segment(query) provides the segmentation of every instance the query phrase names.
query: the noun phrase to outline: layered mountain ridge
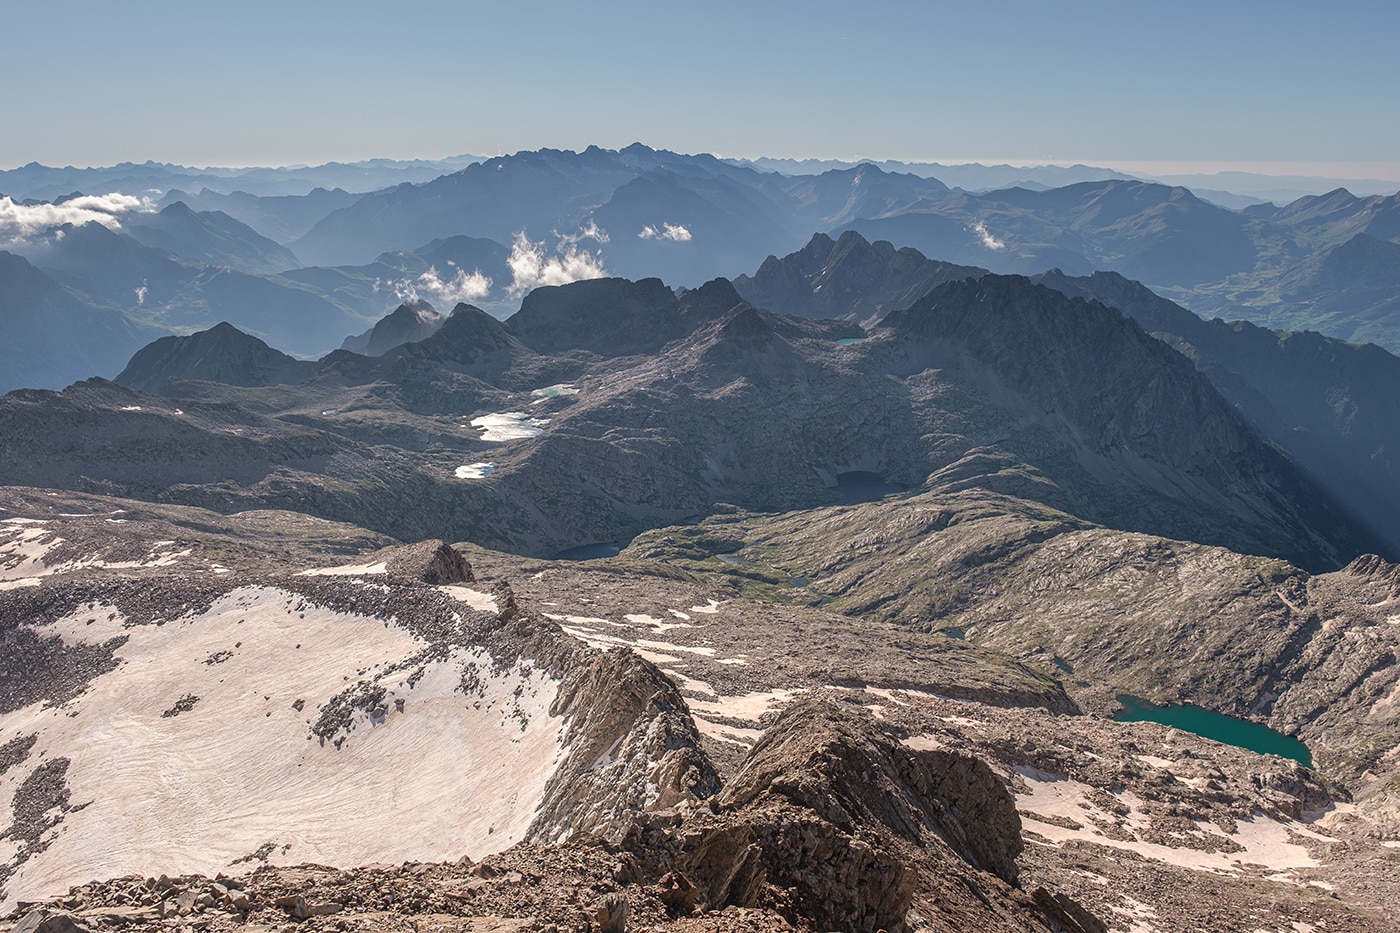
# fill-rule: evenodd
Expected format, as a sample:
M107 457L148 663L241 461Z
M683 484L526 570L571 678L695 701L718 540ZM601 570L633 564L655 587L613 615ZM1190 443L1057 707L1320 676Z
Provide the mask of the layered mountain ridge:
M93 309L133 325L182 334L226 320L298 356L322 355L347 333L361 333L404 300L424 299L446 308L465 300L505 318L532 288L592 277L659 278L684 288L758 269L766 257L798 250L817 231L838 240L848 230L955 265L1030 276L1056 267L1076 276L1109 269L1146 283L1198 312L1400 348L1390 298L1396 260L1385 248L1397 241L1393 196L1354 197L1342 190L1284 205L1225 209L1183 188L1123 177L1103 177L1054 188L1016 187L970 192L931 179L866 163L807 175L786 175L701 155L682 155L635 144L620 150L541 150L475 161L447 174L354 194L318 189L299 195L167 191L158 204L145 200L150 184L126 193L143 204L91 223L113 234L81 251L59 241L78 232L61 226L6 242ZM892 295L869 297L877 307L859 311L862 322L914 300L929 281L894 284L914 270L890 269ZM38 386L56 388L94 373L53 363ZM825 298L805 311L778 306L766 291L757 304L787 313L826 315ZM69 187L52 207L83 202ZM0 305L18 301L0 289Z

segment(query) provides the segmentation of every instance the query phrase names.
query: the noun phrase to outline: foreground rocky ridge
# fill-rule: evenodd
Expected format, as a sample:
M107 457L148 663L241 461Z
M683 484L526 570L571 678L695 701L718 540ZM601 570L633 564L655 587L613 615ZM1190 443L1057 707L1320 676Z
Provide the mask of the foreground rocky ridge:
M1020 833L1012 799L1003 784L976 758L906 750L859 706L795 703L723 793L681 693L653 664L624 649L599 654L523 604L505 583L484 584L459 552L433 542L360 554L355 564L273 571L264 552L204 528L187 540L151 542L143 516L117 520L116 533L163 555L122 568L93 561L44 564L44 550L81 518L50 511L48 520L32 516L53 503L29 503L19 490L8 498L6 582L25 581L0 591L4 638L29 648L8 668L1 729L21 733L8 743L0 786L11 793L12 825L4 833L16 848L1 883L10 902L80 881L85 871L135 869L154 876L182 861L257 871L245 881L153 881L141 889L91 886L62 900L96 930L113 923L258 922L259 911L296 919L386 908L382 887L356 894L366 872L336 874L335 891L306 890L307 877L291 867L300 856L346 859L367 821L376 834L373 851L431 853L441 843L417 829L411 776L395 765L378 784L364 776L414 750L393 735L412 734L414 718L436 724L424 736L414 771L491 771L485 728L497 719L510 742L495 754L517 755L509 744L558 736L551 755L488 791L494 798L454 790L421 813L474 859L491 856L467 881L470 863L413 873L455 879L451 891L403 896L411 914L472 912L493 901L474 897L488 879L504 876L516 909L570 928L608 927L595 913L624 909L605 896L636 899L638 914L683 918L699 910L759 911L734 914L737 930L780 921L808 928L901 929L912 910L928 916L927 927L953 929L974 919L986 929L1099 929L1063 923L1072 902L1014 887ZM99 786L87 767L105 753L89 732L65 744L65 725L75 714L85 730L139 726L147 737L133 744L167 746L160 766L179 771L199 795L218 798L179 745L194 731L252 740L248 707L270 699L258 770L284 769L276 736L284 718L309 746L297 755L296 769L351 761L358 777L342 776L359 798L392 792L392 825L363 815L349 822L334 798L296 798L299 775L290 774L265 787L216 761L218 782L232 781L249 812L235 809L218 822L220 845L193 826L167 826L154 812L128 823L130 812L184 805L172 802L162 780L144 782L121 758L105 758ZM356 662L377 642L411 633L410 647L345 677L334 695L250 676L242 658L301 653L334 676L343 666L334 641L352 637ZM560 878L545 872L552 863L596 866L604 858L612 881L549 907ZM113 705L98 702L115 677L151 696L133 706L129 687ZM451 709L463 710L469 731L457 737L453 756L439 749L452 736ZM188 509L151 515L155 527L199 522ZM278 714L282 696L239 696L290 688L306 696ZM309 546L322 546L327 528L312 522L304 529ZM878 788L858 790L852 775L884 773ZM210 633L239 641L209 655ZM209 678L239 679L238 691L228 695ZM181 663L193 663L196 680L175 683ZM140 824L160 826L158 836L140 842ZM259 828L258 812L291 821ZM291 894L276 888L301 876L303 889ZM164 680L133 679L148 668ZM118 500L79 499L87 508ZM278 625L296 646L278 644Z
M1297 921L1337 930L1389 929L1386 911L1396 903L1394 829L1333 754L1319 750L1320 772L1146 723L1117 723L1080 713L1053 673L1087 706L1118 684L1113 668L1063 668L1036 651L1014 658L963 639L831 611L834 575L814 572L798 586L774 571L786 539L778 518L743 514L654 533L613 561L541 561L440 542L366 550L364 533L288 513L225 517L199 510L37 490L4 490L2 611L31 620L6 634L47 646L41 681L68 692L52 694L53 714L102 715L84 699L97 683L139 663L130 650L148 629L196 639L218 595L264 585L295 595L287 618L308 651L317 607L370 618L382 633L407 625L432 645L481 645L495 661L452 683L453 702L490 702L489 682L518 658L559 684L548 711L522 711L532 724L563 715L563 747L525 830L482 848L471 840L471 817L439 805L430 816L453 829L448 862L387 867L297 867L307 841L270 832L267 841L199 878L170 861L142 869L142 879L84 885L44 907L94 931L134 924L233 930L293 923L312 929L613 929L626 904L627 925L712 929L1143 929L1291 930ZM7 834L37 864L61 852L104 798L82 782L81 748L62 755L45 735L6 744L0 788L26 788ZM402 691L403 670L368 669L302 718L300 742L327 756L363 756L425 712L427 694ZM219 713L208 690L172 690L169 703L151 698L151 722L210 729ZM107 604L128 622L93 646L69 646L48 620L74 618L77 632L102 626ZM1074 550L1103 554L1123 548L1123 534L1090 529L1053 536L1088 535ZM233 673L260 610L246 606L233 657L198 669ZM108 566L78 556L100 523L109 530ZM1339 738L1369 727L1341 700L1331 728ZM753 564L699 555L706 542L735 542ZM1372 604L1375 594L1337 584L1335 600ZM275 556L243 530L272 529L281 545ZM763 527L772 542L743 549L745 533ZM460 744L453 757L421 756L420 770L469 754ZM521 730L506 690L501 724ZM504 797L479 813L500 827ZM833 510L832 516L891 507L873 503ZM1337 577L1386 571L1379 565L1352 568ZM57 824L20 818L31 811L61 818ZM40 699L9 693L8 709ZM258 810L276 801L258 790Z

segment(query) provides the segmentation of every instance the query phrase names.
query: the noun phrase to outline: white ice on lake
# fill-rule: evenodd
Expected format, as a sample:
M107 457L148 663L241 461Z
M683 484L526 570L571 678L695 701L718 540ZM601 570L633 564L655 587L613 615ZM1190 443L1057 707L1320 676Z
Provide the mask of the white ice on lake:
M488 414L472 419L471 425L482 430L481 440L499 442L534 437L542 433L543 427L551 419L531 417L527 412L505 412Z
M531 404L539 404L549 399L577 395L580 391L575 384L568 383L562 383L532 390L531 395L537 399Z

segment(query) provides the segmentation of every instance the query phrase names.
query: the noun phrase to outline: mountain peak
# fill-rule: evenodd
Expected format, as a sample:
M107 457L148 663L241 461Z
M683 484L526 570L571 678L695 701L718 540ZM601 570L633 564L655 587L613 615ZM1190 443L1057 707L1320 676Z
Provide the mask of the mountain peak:
M114 381L125 387L158 394L168 394L173 380L195 380L247 387L301 383L314 373L315 363L300 361L267 345L263 340L243 332L226 321L192 335L163 337L149 344L137 352Z
M414 298L402 303L393 311L377 322L371 330L357 336L347 337L341 348L367 356L377 357L400 345L425 340L440 329L446 318L438 313L426 299Z

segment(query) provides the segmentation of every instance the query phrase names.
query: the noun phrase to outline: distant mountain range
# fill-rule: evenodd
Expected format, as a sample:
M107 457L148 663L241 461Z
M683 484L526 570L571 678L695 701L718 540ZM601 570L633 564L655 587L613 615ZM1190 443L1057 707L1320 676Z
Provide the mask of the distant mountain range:
M154 202L144 186L96 211L71 190L47 202L15 202L0 242L63 292L65 303L111 320L111 333L184 334L224 321L297 357L316 357L367 329L404 300L423 299L442 309L465 300L504 318L536 287L598 277L659 278L671 286L693 288L717 276L762 281L765 259L798 251L819 232L835 243L846 230L893 245L882 295L866 294L867 315L911 302L935 282L923 272L899 271L899 248L911 247L935 262L1005 274L1037 275L1055 269L1074 277L1108 270L1135 279L1198 313L1289 330L1306 329L1399 351L1400 195L1357 197L1340 190L1277 206L1262 203L1234 211L1181 188L1117 176L971 193L937 179L865 163L808 174L781 174L763 162L738 164L707 155L682 155L635 144L620 150L542 150L477 161L436 176L446 163L363 163L363 172L410 172L414 179L361 194L320 186L295 194L226 193L205 185L193 196L170 188ZM56 387L94 373L61 353L22 364L0 349L0 390L25 384ZM58 176L95 187L159 175L204 184L178 167L149 164ZM0 281L0 307L11 317L25 314L18 281ZM1104 173L1075 166L1042 176L1055 183ZM1 178L39 184L48 170L27 166ZM218 170L225 181L262 175ZM141 344L117 342L119 359ZM30 322L31 342L49 325ZM834 307L840 301L824 294L817 305ZM781 163L786 170L825 166ZM61 347L61 334L42 338ZM313 170L288 169L300 179Z
M215 167L197 168L157 162L123 163L106 167L47 167L36 162L0 172L0 192L16 199L50 200L74 191L105 193L116 190L133 193L166 192L173 188L229 194L240 192L261 196L301 196L318 188L342 188L354 192L365 192L397 184L423 182L481 160L481 156L464 155L438 160L403 160L375 159L349 163L328 163L318 166L219 168Z

